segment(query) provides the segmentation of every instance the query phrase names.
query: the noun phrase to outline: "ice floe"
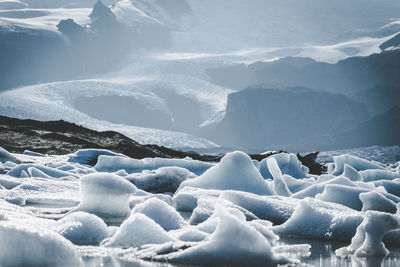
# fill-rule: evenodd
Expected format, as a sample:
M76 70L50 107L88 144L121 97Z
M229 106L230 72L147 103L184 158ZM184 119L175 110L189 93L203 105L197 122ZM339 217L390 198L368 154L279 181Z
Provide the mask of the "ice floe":
M336 255L345 256L352 255L356 258L383 256L400 242L400 221L399 217L400 195L399 163L386 165L348 155L336 157L328 172L321 175L310 175L294 154L280 153L262 160L259 165L243 152L232 152L224 156L219 163L206 163L189 159L134 159L111 152L96 150L82 150L67 156L56 156L25 154L13 154L24 163L8 162L1 163L0 186L0 234L5 234L7 240L14 236L22 238L9 243L0 240L0 265L26 265L29 260L32 265L78 265L88 261L89 254L114 258L129 262L148 261L168 262L168 264L237 265L247 264L273 266L281 264L296 264L310 255L311 248L309 244L302 244L303 240L318 240L326 242L345 242L348 246L336 251ZM67 260L58 256L47 260L43 254L50 247L60 255L69 255ZM293 238L297 240L296 244L287 243L286 238ZM30 239L23 245L22 239ZM17 259L17 255L27 255Z

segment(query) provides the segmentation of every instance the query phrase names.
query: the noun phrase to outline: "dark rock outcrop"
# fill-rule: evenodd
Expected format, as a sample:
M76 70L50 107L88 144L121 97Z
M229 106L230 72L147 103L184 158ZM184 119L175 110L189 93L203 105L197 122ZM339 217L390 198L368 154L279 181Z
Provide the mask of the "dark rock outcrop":
M195 152L186 152L175 150L161 146L153 145L142 145L127 137L117 132L112 131L100 132L93 130L71 123L63 121L46 121L24 120L2 116L0 116L0 146L7 150L0 155L5 155L9 158L7 151L15 153L22 153L25 151L33 151L45 154L62 154L73 153L80 149L91 148L104 149L123 154L130 157L139 159L147 157L178 158L190 157L197 160L218 162L224 155L202 155ZM299 160L310 169L310 173L315 174L319 174L324 171L324 166L316 162L314 156L303 156L298 155ZM259 160L283 151L264 154L250 154L250 158ZM97 163L97 159L90 159L89 164L93 165Z
M100 132L61 120L57 121L49 121L23 120L2 116L0 116L0 146L11 152L18 153L28 150L46 154L63 154L72 153L80 149L90 148L107 149L115 152L124 154L130 157L139 159L147 157L180 158L188 157L195 159L206 161L218 161L220 156L205 156L194 153L187 153L156 145L142 145L127 137L117 132L111 131Z

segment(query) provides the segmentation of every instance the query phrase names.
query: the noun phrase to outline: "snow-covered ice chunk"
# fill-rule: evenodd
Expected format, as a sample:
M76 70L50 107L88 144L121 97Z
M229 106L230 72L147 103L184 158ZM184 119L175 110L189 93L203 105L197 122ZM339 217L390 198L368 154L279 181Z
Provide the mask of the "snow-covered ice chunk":
M130 217L122 223L120 227L112 237L103 241L101 245L108 247L120 247L124 248L133 247L139 247L146 244L160 244L174 240L174 238L159 225L151 219L145 215L140 213L132 213Z
M117 171L121 169L125 169L129 173L136 172L140 172L143 170L153 170L162 167L172 166L184 168L196 174L197 175L201 174L214 165L213 164L191 159L192 158L176 159L158 158L154 158L134 159L126 157L113 156L99 155L97 163L94 168L99 171Z
M202 231L200 231L194 228L185 228L181 230L170 231L169 233L171 234L179 240L189 242L197 242L205 240L205 239L210 235Z
M145 202L147 200L151 198L157 198L163 201L169 205L174 207L175 203L172 197L173 196L171 196L167 194L156 194L148 193L145 195L141 195L140 192L146 192L139 189L135 194L136 195L132 195L129 201L129 205L131 208L131 209L135 207L135 206Z
M360 188L334 184L326 185L322 194L316 196L317 199L330 202L338 203L351 208L355 210L361 210L363 205L359 197L360 193L367 192L369 190Z
M398 216L382 212L374 211L367 211L363 220L361 224L357 228L356 234L353 237L349 246L341 248L335 251L336 255L340 256L344 256L348 254L353 254L358 257L373 256L384 256L389 253L384 244L382 240L385 234L391 230L400 227L400 219Z
M34 216L33 212L26 209L17 205L12 204L0 199L0 221L9 221L25 225L25 226L34 228L38 226L44 227L48 227L52 225L54 221L42 218L38 218Z
M40 173L43 173L48 177L56 178L73 177L78 178L78 175L68 172L64 171L54 168L45 166L38 164L20 164L13 168L9 171L8 170L7 175L18 178L21 177L22 172L24 171L28 174L30 173L28 168L36 168L35 173L39 173L38 171L40 171Z
M45 155L41 153L36 152L28 150L26 150L22 153L25 155L37 157L44 157Z
M236 205L229 201L227 201L220 199L199 199L197 202L197 206L193 211L191 217L190 215L189 223L193 225L196 225L205 221L209 218L214 214L215 206L217 204L222 205L226 208L233 208L238 210L243 213L248 221L259 219L254 214L247 210L237 205Z
M298 200L286 197L278 196L261 196L249 193L236 191L225 191L221 194L219 199L228 201L247 210L259 218L259 219L268 220L276 224L280 224L284 222L289 219L298 204Z
M73 243L79 245L97 245L104 239L108 237L108 233L107 226L102 219L92 214L84 212L75 212L68 215L57 221L56 225L54 226L54 230L69 240Z
M186 223L180 214L172 207L165 202L157 198L150 198L143 203L135 206L132 210L132 213L140 213L144 214L148 217L153 220L163 228L167 231L182 228Z
M267 179L272 177L271 170L267 163L268 159L274 158L275 159L282 174L286 174L296 178L305 178L310 170L307 167L302 165L295 154L291 153L290 154L286 153L279 153L264 159L260 162L260 171L263 177Z
M126 217L130 214L129 199L131 194L135 193L136 189L135 186L123 178L113 174L105 173L93 173L81 177L79 181L80 185L81 201L75 211L83 211L95 214L103 218L114 217Z
M335 240L340 241L349 241L356 231L356 229L363 219L363 214L341 205L321 201L310 198L306 198L301 201L292 215L286 222L281 225L273 227L274 232L280 234L299 237L317 239Z
M270 244L266 238L257 230L246 222L239 219L232 215L221 207L217 207L216 212L218 219L218 224L216 230L210 237L209 241L202 242L185 250L165 255L160 257L172 262L208 265L261 265L274 266L280 263L287 263L287 259L278 258L273 252Z
M322 193L324 190L325 186L331 184L344 185L352 187L357 187L357 185L344 176L339 176L337 177L332 179L328 179L324 182L316 183L292 195L291 197L301 199L303 199L307 197L313 197L313 198L318 194Z
M42 228L36 228L19 224L15 222L0 222L0 265L3 266L81 266L82 263L72 243L57 233L53 231Z
M314 178L311 178L297 179L289 175L285 174L281 176L283 177L282 178L285 183L290 191L290 192L295 193L299 191L303 190L308 187L312 185L316 182Z
M8 161L20 164L20 160L19 160L6 150L0 146L0 163L4 163Z
M373 183L375 186L376 187L382 186L387 192L394 195L398 197L400 197L400 181L398 180L377 180L379 181L374 181Z
M347 164L344 164L344 170L343 175L352 181L362 181L363 179L363 177L361 175L356 169L351 166Z
M101 149L80 149L74 153L69 156L68 162L74 162L82 164L88 164L92 165L96 164L97 160L100 155L114 156L125 157L124 155L110 151L111 150Z
M360 173L362 177L364 182L367 182L381 180L393 180L397 178L400 178L400 173L387 170L363 170L365 171L360 171Z
M196 178L184 181L180 186L180 189L187 186L207 189L228 190L236 190L255 193L261 195L273 195L274 193L272 189L268 186L248 155L239 151L234 151L236 152L227 153L216 166L209 169L203 174Z
M171 192L175 192L183 181L187 179L196 177L196 175L186 169L179 167L162 167L156 170L146 170L141 173L132 174L126 177L126 179L133 183L137 188L150 192L157 193Z
M271 157L267 159L267 164L268 168L270 171L273 178L273 187L276 194L289 197L292 193L289 189L286 183L282 178L282 173L279 167L275 158Z
M360 171L370 169L382 169L384 168L380 165L374 162L351 155L347 154L345 154L338 156L334 156L335 168L332 173L334 175L341 175L344 171L344 165L346 164L354 168L355 170Z
M370 192L360 193L359 197L362 203L362 211L372 210L386 212L392 213L396 213L397 210L396 203L386 197L382 194L377 191L378 190L374 190Z
M279 236L275 234L272 230L272 224L270 221L262 220L257 219L257 220L250 221L248 224L252 226L258 231L268 240L271 245L275 245L278 240L279 240Z
M199 199L216 200L222 192L221 190L210 190L185 186L187 187L184 187L174 194L173 200L174 200L176 207L177 210L182 211L192 211L197 207Z

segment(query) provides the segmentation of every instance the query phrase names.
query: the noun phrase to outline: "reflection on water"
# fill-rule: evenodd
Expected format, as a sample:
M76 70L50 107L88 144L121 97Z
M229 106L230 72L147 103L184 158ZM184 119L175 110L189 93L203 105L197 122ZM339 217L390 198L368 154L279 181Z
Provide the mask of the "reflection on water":
M309 257L300 259L303 264L314 266L329 266L370 267L375 267L379 266L386 267L391 267L400 266L400 250L396 249L390 249L391 253L385 257L372 257L360 258L352 256L350 257L342 258L335 255L335 250L349 244L333 242L325 242L309 240L303 240L294 238L282 237L281 238L280 242L287 244L296 244L305 243L311 245L311 254Z
M335 250L350 244L335 242L327 242L312 240L307 240L281 236L278 245L288 245L309 244L311 247L310 251L311 255L309 256L301 251L300 249L298 255L291 253L290 256L300 259L301 264L298 266L317 266L372 267L382 266L383 267L391 267L400 266L400 248L394 249L389 247L390 254L385 257L375 257L359 258L354 256L342 258L335 255ZM113 266L111 267L122 266L130 267L137 266L155 266L162 267L166 266L170 267L174 266L191 266L166 263L160 263L145 261L138 259L127 250L92 246L77 246L84 262L85 266ZM52 205L39 204L35 205L25 205L28 209L39 217L55 219L56 220L64 216L72 207L68 205ZM191 212L181 212L181 215L186 219L190 218ZM120 224L111 224L115 226Z

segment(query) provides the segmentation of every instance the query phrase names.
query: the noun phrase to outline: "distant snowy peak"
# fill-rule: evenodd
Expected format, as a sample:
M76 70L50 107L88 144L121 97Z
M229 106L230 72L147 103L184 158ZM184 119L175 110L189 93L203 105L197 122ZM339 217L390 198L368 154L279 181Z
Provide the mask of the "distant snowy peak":
M115 16L111 9L103 4L101 0L99 0L94 4L93 9L90 15L89 16L93 22L93 20L95 20L100 17L106 17L115 18Z
M122 0L112 6L113 12L118 16L119 20L130 25L133 23L138 22L151 21L159 23L175 29L180 27L182 19L191 13L191 10L186 0L170 0L172 1L156 0L145 1L141 0Z
M150 16L143 11L138 8L129 0L124 0L117 3L111 7L112 12L115 14L118 20L119 21L129 26L133 26L137 24L137 23L144 24L152 23L157 24L163 25L164 24L160 21Z
M27 4L16 0L11 0L7 1L7 0L5 1L0 1L0 10L20 9L28 7L27 6Z

